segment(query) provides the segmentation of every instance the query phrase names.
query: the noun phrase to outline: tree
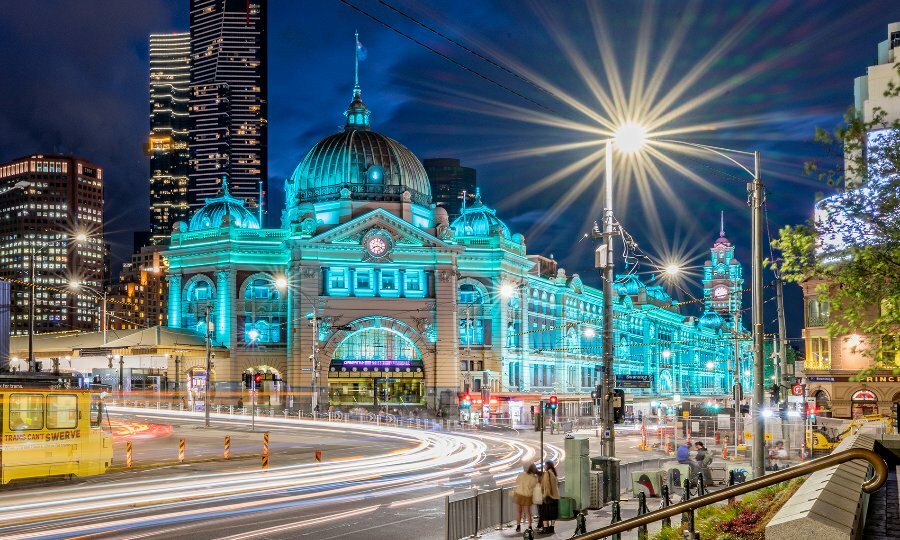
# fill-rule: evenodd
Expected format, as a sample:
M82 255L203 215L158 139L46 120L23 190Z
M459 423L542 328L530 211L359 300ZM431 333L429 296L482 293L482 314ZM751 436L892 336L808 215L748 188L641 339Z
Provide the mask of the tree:
M830 303L829 331L832 336L860 333L868 336L867 354L872 357L874 368L889 369L900 375L900 119L889 120L884 110L874 109L871 120L866 121L860 113L852 109L845 115L843 125L831 133L819 128L815 137L832 154L843 159L843 167L822 167L817 161L805 164L805 173L838 188L838 194L817 202L815 218L808 224L784 227L772 244L783 253L778 269L785 280L796 282L817 278L824 280L816 289L820 300ZM890 84L884 96L900 99L900 85ZM895 67L900 75L900 63Z

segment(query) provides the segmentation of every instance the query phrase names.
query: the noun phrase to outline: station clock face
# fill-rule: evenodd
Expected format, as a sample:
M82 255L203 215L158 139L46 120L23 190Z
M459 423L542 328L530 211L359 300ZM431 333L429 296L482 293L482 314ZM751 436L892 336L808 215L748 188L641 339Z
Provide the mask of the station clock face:
M387 241L382 236L373 236L368 239L366 246L369 253L374 257L381 257L385 255L388 249Z
M723 285L719 285L714 288L712 292L714 298L720 300L725 299L728 295L728 288Z

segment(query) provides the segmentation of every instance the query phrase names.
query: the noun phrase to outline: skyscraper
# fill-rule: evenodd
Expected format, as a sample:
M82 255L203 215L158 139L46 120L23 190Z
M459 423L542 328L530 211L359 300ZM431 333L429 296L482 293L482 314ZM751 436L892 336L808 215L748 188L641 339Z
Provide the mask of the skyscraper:
M234 196L245 200L253 212L258 213L259 195L267 186L267 34L266 0L190 0L191 82L190 116L191 120L190 143L190 205L195 209L201 207L205 200L219 194L222 176L227 176L230 189Z
M151 243L158 244L166 242L171 234L173 224L178 221L187 221L189 214L189 142L190 58L191 50L189 32L168 34L150 34L150 135L147 149L150 157L150 181Z
M35 333L51 331L74 330L94 331L98 328L98 302L85 292L74 295L67 290L71 279L99 291L103 287L105 244L103 238L103 171L96 165L74 156L45 154L24 157L0 165L0 230L0 278L12 282L11 331L14 335L27 333L29 328L30 278L33 263L35 279ZM9 189L23 181L29 183L27 188ZM84 234L83 241L75 242L75 236Z
M425 158L423 163L431 185L433 201L446 209L451 218L460 216L463 192L466 193L467 203L474 203L476 187L476 169L461 166L460 160L449 158Z

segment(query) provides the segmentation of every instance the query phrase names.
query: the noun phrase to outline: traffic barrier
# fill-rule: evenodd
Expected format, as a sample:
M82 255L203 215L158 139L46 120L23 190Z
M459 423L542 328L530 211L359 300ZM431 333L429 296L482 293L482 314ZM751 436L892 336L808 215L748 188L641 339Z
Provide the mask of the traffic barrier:
M728 449L727 445L725 446L723 446L722 453L722 458L724 459L728 459Z
M231 441L230 436L225 436L224 445L224 460L228 460L230 456L230 445Z
M185 438L180 438L179 441L178 459L179 463L183 463L185 458Z
M269 432L264 432L263 437L262 470L268 470L269 462Z
M126 441L126 467L130 469L131 467L132 469L132 450L133 452L132 442L128 441L127 443Z
M322 462L322 451L320 450L316 450L315 453L315 460L318 462Z

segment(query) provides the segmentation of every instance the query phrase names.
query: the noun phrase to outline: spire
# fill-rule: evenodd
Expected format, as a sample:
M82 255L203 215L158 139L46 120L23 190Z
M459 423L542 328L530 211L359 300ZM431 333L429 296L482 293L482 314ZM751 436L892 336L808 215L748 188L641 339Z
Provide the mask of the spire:
M462 197L461 214L464 214L466 210L467 195L467 191L466 190L462 190Z
M725 237L724 228L724 211L721 211L720 216L720 237Z
M355 35L354 79L353 99L345 113L346 118L345 131L355 130L370 130L369 118L370 112L365 105L361 97L361 88L359 84L359 61L365 59L366 55L365 49L360 42L357 31Z
M227 175L223 175L222 178L222 196L225 197L229 197L230 195L228 188L228 184Z

